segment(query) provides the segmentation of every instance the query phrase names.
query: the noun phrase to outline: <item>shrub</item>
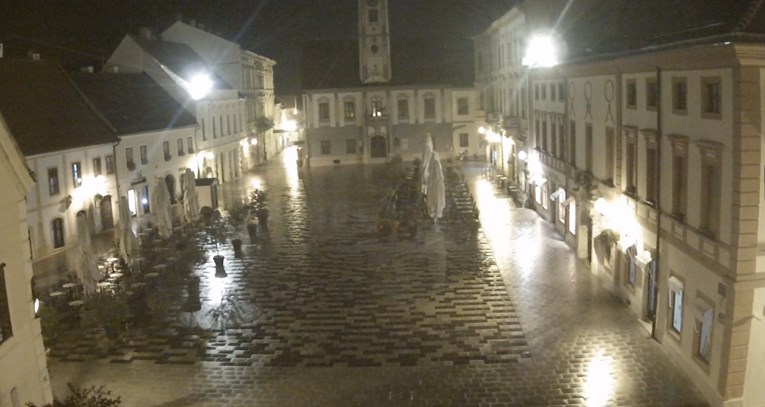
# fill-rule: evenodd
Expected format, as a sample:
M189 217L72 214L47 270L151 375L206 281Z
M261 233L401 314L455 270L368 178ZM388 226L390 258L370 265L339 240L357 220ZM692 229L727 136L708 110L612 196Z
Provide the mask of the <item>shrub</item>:
M63 401L56 399L51 403L46 404L40 407L116 407L122 404L120 396L112 396L111 391L105 390L104 386L97 387L93 386L86 388L77 388L70 383L67 384L70 394ZM27 403L26 407L38 407L33 403Z

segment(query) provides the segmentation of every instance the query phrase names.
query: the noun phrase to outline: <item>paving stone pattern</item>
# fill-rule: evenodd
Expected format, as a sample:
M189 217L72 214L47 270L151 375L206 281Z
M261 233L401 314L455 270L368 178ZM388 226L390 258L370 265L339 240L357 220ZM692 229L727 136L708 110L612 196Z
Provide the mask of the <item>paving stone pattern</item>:
M505 196L484 193L487 188L468 164L466 170L479 199L484 229L474 233L456 224L444 223L423 228L418 238L397 240L381 237L373 231L382 192L374 187L369 168L349 166L310 169L298 183L293 170L273 163L255 174L269 191L270 229L253 244L246 245L240 259L225 250L227 278L215 279L212 263L194 271L202 278L203 309L194 315L181 312L182 290L167 290L175 299L168 322L133 334L117 348L101 349L96 338L83 333L69 336L51 351L50 368L55 392L62 394L66 383L106 385L129 406L468 405L704 406L704 402L685 376L671 364L619 302L597 286L570 251L541 220L527 210L513 208ZM236 328L207 330L211 322L204 315L219 298L222 285L244 310L243 324Z

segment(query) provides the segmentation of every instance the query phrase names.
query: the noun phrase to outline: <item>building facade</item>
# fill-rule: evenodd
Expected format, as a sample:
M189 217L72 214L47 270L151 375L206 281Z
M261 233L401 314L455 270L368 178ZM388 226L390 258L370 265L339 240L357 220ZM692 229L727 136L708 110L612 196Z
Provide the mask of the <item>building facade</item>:
M75 271L78 245L76 219L77 215L86 215L92 234L107 233L114 227L118 201L114 149L117 138L114 130L75 86L72 80L57 63L41 59L0 60L0 108L37 182L27 195L27 208L28 234L36 282L41 287L56 283Z
M555 226L604 284L620 297L676 364L680 364L713 406L765 405L765 394L762 390L765 324L765 269L761 248L765 229L759 221L763 210L762 104L765 50L761 29L765 16L757 2L742 2L737 8L717 1L698 14L671 17L661 13L661 2L642 2L638 8L619 1L600 6L609 8L605 21L587 20L583 11L597 3L593 0L564 10L553 2L525 2L507 15L507 31L513 14L523 13L526 26L520 42L531 45L537 32L551 33L551 22L557 22L558 65L546 66L522 63L506 70L526 69L526 87L529 97L528 145L523 168L530 194L530 206ZM484 96L502 94L499 82L485 87ZM699 24L707 19L719 21L714 25ZM677 7L696 7L690 1ZM633 25L615 24L629 19ZM487 38L484 50L493 47Z
M435 148L443 158L454 157L461 153L473 155L479 153L482 147L475 120L478 103L471 82L472 69L464 80L464 72L450 71L456 64L447 63L448 57L425 41L411 39L397 43L392 42L388 29L388 3L384 1L359 1L359 38L357 42L312 43L306 50L305 60L316 61L309 67L304 67L302 104L305 110L306 160L311 165L323 165L384 162L397 154L406 160L421 156L427 133L432 136ZM328 59L345 63L331 63Z
M0 163L0 184L4 193L0 195L0 226L4 232L0 252L0 370L13 373L0 375L0 405L21 406L28 402L40 405L53 401L39 319L35 318L34 300L31 287L33 276L29 237L27 233L27 205L24 199L34 186L34 181L2 115L0 115L0 150L4 158Z
M207 63L216 74L240 92L245 102L245 129L250 143L245 157L247 166L251 168L279 152L282 147L274 134L274 114L275 100L273 71L276 62L268 58L250 51L241 49L239 45L206 31L192 21L187 23L178 20L161 34L163 39L188 45Z

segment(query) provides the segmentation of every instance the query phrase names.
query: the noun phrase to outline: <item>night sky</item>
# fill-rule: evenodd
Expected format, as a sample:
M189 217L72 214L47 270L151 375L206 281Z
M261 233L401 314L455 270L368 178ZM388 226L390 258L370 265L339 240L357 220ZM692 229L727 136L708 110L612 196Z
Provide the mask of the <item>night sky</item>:
M276 85L278 94L298 91L301 43L308 40L356 37L357 17L357 2L353 0L135 0L120 1L99 0L11 0L11 4L0 5L0 39L5 45L5 56L23 56L32 48L45 56L55 55L68 68L86 65L99 66L127 33L137 33L139 27L146 25L160 32L179 17L205 24L206 29L241 44L244 48L276 60ZM435 41L449 41L454 38L474 35L484 30L493 21L509 10L515 0L389 0L391 35L395 37L431 37Z

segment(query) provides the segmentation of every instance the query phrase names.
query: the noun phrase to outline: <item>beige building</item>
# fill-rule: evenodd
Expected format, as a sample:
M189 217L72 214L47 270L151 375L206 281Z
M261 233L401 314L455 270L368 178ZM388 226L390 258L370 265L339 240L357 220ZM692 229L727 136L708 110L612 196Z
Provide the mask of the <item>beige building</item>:
M198 54L218 76L240 92L245 101L245 110L246 136L249 142L247 162L250 168L266 160L279 152L283 148L274 132L275 112L274 71L275 61L251 51L241 49L239 45L209 32L192 21L188 23L177 21L162 33L163 40L186 44Z
M327 165L383 162L397 155L407 160L421 156L427 133L432 135L435 149L443 159L454 157L461 153L475 155L482 152L483 146L475 121L478 103L472 84L472 71L452 62L464 58L465 47L457 42L433 48L431 39L410 38L400 41L392 41L389 34L387 1L359 1L359 41L315 42L306 47L303 60L313 62L303 67L303 104L305 111L305 157L310 165Z
M0 152L4 158L0 162L0 186L4 192L0 197L0 230L4 230L0 253L0 371L4 372L0 377L0 405L18 407L30 402L40 405L53 402L39 320L35 318L31 282L33 277L29 239L27 232L27 213L26 196L34 188L34 181L2 115L0 115Z
M527 181L531 206L554 225L607 287L620 296L674 362L683 368L713 406L765 406L765 391L760 384L765 378L765 255L765 228L758 220L765 212L762 141L765 50L765 12L757 2L705 2L703 8L690 1L674 5L688 13L666 13L666 2L591 1L577 2L564 10L560 2L526 1L499 20L478 40L476 66L489 60L516 66L492 69L493 73L526 71L520 76L529 96L529 121L524 123L530 138L518 181ZM483 100L504 99L506 103L488 102L489 113L505 113L512 101L500 88L508 85L490 75L476 77L483 86ZM521 59L515 58L515 34L528 49ZM540 45L538 34L552 34L553 49ZM532 59L543 51L557 51L557 59Z

